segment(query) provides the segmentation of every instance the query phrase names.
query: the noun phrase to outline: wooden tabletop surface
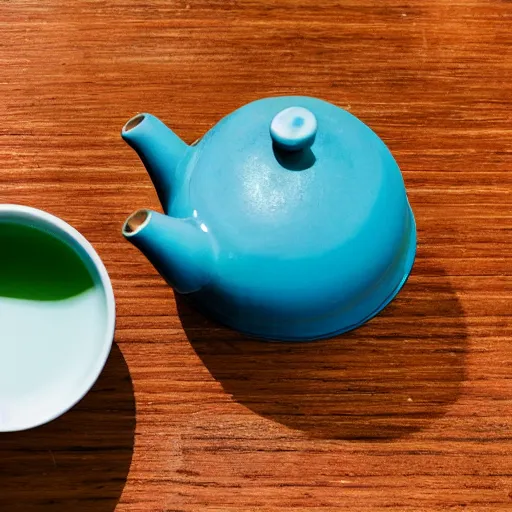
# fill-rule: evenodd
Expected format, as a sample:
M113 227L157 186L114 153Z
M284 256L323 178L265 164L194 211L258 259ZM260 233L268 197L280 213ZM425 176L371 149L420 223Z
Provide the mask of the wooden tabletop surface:
M71 412L44 427L21 433L0 435L0 511L230 511L480 511L512 510L512 3L507 0L209 0L5 0L0 3L0 202L20 203L47 210L71 223L93 243L112 277L117 303L116 342L106 367L94 390ZM189 143L234 109L259 97L287 94L322 96L357 115L385 139L401 167L418 225L418 256L411 278L397 300L364 328L332 340L310 344L269 344L251 341L207 321L179 302L143 256L121 238L120 228L126 216L139 207L159 208L157 196L141 163L119 136L122 124L136 112L147 111L159 116Z

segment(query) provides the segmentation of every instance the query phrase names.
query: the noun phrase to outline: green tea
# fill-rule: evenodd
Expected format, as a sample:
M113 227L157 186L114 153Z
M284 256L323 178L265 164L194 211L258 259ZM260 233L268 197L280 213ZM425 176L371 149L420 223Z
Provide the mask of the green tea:
M62 300L79 294L93 287L94 283L88 270L77 252L67 244L54 236L39 229L30 226L6 222L0 222L0 297L6 297L31 300Z

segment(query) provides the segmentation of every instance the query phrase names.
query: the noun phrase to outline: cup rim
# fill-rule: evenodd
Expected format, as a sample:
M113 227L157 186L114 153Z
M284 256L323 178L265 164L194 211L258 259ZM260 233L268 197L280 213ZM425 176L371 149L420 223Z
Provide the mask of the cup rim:
M70 410L87 394L96 382L104 367L109 356L114 339L115 327L115 299L112 284L105 265L89 241L77 230L65 221L54 215L36 208L15 204L0 204L0 223L5 215L12 215L14 222L18 214L22 217L34 219L51 226L58 232L63 233L84 251L98 274L99 282L104 293L106 306L106 320L101 349L97 356L94 366L87 375L81 387L77 387L78 391L72 400L56 412L45 416L34 417L32 422L18 428L3 429L0 423L0 432L13 432L31 429L52 421Z

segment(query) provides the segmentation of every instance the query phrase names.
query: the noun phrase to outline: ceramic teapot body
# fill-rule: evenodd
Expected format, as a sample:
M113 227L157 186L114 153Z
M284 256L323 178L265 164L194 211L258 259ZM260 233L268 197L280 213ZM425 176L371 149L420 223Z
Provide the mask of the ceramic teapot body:
M142 114L129 121L122 131L123 138L139 153L155 184L166 215L144 210L133 213L123 227L123 234L148 257L163 276L178 292L189 294L196 306L218 320L243 332L265 338L283 340L307 340L331 336L357 327L379 312L396 295L408 276L413 263L416 245L415 225L400 171L389 150L374 132L351 114L329 103L310 97L278 97L259 100L242 107L222 120L193 147L188 146L152 115Z

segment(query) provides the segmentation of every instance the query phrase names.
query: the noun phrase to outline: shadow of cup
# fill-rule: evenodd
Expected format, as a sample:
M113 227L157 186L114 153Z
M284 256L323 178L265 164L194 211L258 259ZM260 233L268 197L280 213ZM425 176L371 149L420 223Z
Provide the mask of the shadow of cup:
M96 384L80 403L63 416L45 425L28 431L0 434L0 511L5 512L15 511L32 512L64 511L83 512L87 511L104 512L114 512L127 479L133 452L135 424L135 402L132 383L127 365L119 348L114 343L107 363Z
M436 418L442 416L450 405L457 400L465 374L464 364L467 340L463 311L448 278L442 270L423 266L421 275L414 274L396 299L377 317L361 328L333 339L308 343L267 343L247 338L231 330L211 323L190 307L183 297L177 296L178 308L184 329L194 349L212 375L235 400L260 415L306 433L312 437L367 441L396 439L426 428Z

